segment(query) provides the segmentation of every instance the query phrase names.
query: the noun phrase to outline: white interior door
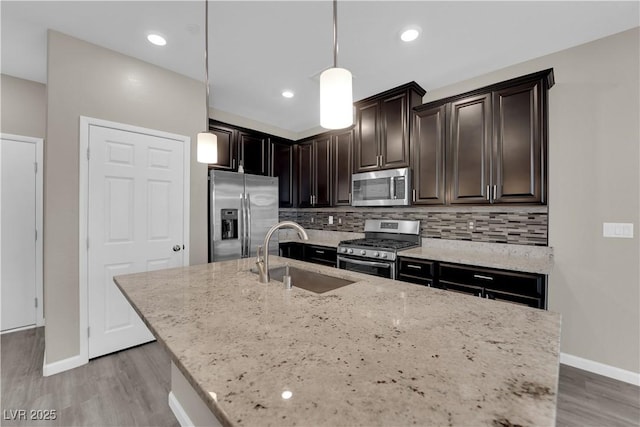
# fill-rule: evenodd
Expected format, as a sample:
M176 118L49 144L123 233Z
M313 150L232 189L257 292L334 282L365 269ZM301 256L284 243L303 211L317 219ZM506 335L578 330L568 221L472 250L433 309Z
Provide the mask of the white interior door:
M36 325L37 319L36 248L36 168L37 156L35 143L26 142L2 138L0 143L1 155L1 251L1 322L0 329L4 331Z
M182 141L101 126L91 125L89 131L88 256L87 260L89 336L88 355L92 358L153 340L152 335L113 282L112 276L172 267L183 266L184 176L183 150Z

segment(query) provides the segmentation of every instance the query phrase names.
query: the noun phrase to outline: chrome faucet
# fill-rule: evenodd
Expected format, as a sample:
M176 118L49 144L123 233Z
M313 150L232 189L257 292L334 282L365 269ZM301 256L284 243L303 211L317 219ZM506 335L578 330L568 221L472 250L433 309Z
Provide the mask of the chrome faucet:
M265 237L263 245L258 247L256 265L258 269L260 283L269 283L270 279L269 270L269 255L268 251L270 239L274 232L282 228L291 228L295 229L302 240L308 240L308 236L304 228L297 223L292 221L283 221L271 227Z

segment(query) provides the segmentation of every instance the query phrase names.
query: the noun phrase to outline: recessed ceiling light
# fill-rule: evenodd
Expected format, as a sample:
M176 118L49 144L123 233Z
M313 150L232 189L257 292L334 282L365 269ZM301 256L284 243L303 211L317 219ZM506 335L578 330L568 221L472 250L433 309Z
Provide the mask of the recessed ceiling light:
M289 90L286 90L282 92L282 96L286 98L292 98L294 97L294 93L293 92Z
M401 40L405 42L410 42L415 40L419 37L420 33L420 29L417 27L410 27L403 31L400 36Z
M148 41L155 45L159 46L163 46L167 43L165 38L157 34L152 33L147 36Z

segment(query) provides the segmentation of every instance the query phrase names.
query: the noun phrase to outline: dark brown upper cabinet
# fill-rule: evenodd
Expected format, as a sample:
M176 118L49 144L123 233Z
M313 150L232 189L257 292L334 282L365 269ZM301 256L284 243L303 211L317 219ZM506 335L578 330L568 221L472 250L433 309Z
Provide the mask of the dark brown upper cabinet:
M448 138L449 152L448 200L451 204L470 203L477 204L490 203L492 114L491 107L491 93L461 99L450 103L449 108L450 114Z
M216 169L229 170L237 170L236 157L237 157L236 150L237 145L236 136L237 130L233 127L211 121L210 122L209 130L217 136L218 156L218 162L209 166Z
M553 68L419 106L413 110L414 133L412 137L413 150L414 196L416 204L442 204L442 143L444 139L445 204L537 203L546 204L547 182L547 93L554 83Z
M270 175L279 178L279 207L284 208L289 208L295 206L294 195L294 146L289 142L278 138L270 137L271 149L271 162Z
M445 203L445 145L446 123L446 105L441 105L414 112L413 117L412 141L413 199L414 204L441 205Z
M243 165L244 172L248 174L264 175L268 174L267 166L268 150L267 146L268 139L266 135L253 132L238 131L238 145L240 153L238 165Z
M543 180L545 163L543 157L546 151L545 136L545 129L542 104L543 100L543 80L538 80L493 92L493 162L494 160L492 182L495 187L492 194L493 202L524 202L537 203L544 202L546 197L546 179Z
M331 136L333 159L333 180L334 184L333 191L333 206L351 205L351 177L353 169L353 130L348 130Z
M209 165L212 168L234 171L238 171L239 164L243 164L244 172L249 174L268 175L268 156L269 152L268 141L268 136L259 132L230 125L216 121L210 120L210 131L216 135L218 139L218 163Z
M405 167L410 165L410 135L411 131L410 114L411 109L421 104L425 91L415 81L354 103L356 115L354 148L355 154L354 172L363 172L372 170Z
M297 163L298 207L323 207L331 205L331 140L330 136L326 135L300 143L297 150Z

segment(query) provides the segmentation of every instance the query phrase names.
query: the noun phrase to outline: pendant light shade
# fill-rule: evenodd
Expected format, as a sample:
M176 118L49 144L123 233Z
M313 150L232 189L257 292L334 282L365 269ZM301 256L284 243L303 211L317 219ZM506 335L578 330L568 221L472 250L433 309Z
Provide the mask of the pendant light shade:
M218 162L217 149L217 136L214 134L208 131L209 127L209 79L208 56L208 0L205 0L205 50L204 54L205 70L206 98L205 97L206 127L204 132L198 133L197 138L197 162L201 163L214 164Z
M217 137L215 134L208 132L202 132L197 134L197 161L200 163L214 164L218 162L217 149Z
M337 54L338 50L337 31L337 0L333 0L333 67L326 70L320 75L320 123L323 128L330 129L340 129L350 127L353 123L352 73L346 69L337 67Z
M320 123L323 128L330 129L341 129L353 125L352 75L350 71L343 68L331 68L324 71L320 77Z

